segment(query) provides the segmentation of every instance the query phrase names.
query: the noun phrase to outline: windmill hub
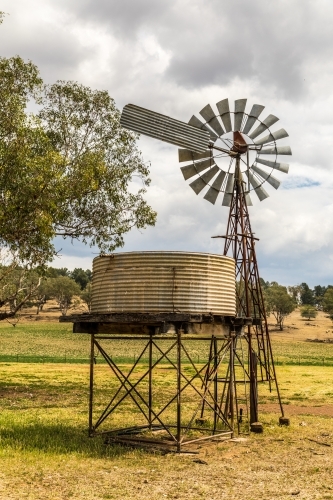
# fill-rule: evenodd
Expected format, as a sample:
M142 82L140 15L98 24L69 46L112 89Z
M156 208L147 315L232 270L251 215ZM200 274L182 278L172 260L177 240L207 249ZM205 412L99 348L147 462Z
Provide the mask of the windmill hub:
M230 206L232 193L236 170L243 174L247 184L246 194L247 204L252 205L250 192L254 192L261 202L270 195L262 185L269 184L277 190L281 182L273 175L273 171L288 172L289 165L278 161L278 155L291 155L291 150L289 146L277 146L277 141L288 137L288 133L283 129L272 131L271 127L279 120L275 115L269 115L263 121L259 117L265 107L257 104L253 105L249 112L246 112L247 99L239 99L235 101L234 111L230 110L228 98L216 103L217 113L209 103L199 112L202 118L192 117L188 123L193 126L208 131L210 141L205 152L198 153L194 150L184 149L179 150L179 162L192 161L181 168L185 180L191 179L190 186L196 194L203 192L206 200L215 205L218 198L222 193L222 205Z
M248 145L246 141L242 135L239 131L235 131L233 134L234 136L233 141L233 145L231 149L233 151L239 154L237 155L240 156L248 152Z

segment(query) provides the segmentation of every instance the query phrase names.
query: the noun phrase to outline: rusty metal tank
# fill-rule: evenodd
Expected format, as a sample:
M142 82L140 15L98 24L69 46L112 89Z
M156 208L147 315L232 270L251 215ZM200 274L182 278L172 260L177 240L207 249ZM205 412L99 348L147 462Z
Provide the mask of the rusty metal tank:
M115 254L96 257L93 262L92 299L91 312L103 314L125 312L148 313L177 312L206 313L229 316L235 316L235 263L233 259L222 255L203 253L171 251L148 251L143 252L113 253Z

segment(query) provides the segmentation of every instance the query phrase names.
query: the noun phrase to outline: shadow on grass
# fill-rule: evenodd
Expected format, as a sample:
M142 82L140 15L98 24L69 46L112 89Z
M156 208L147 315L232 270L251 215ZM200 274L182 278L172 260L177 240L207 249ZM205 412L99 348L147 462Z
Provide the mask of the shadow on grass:
M104 445L105 437L99 436L90 438L87 431L73 426L58 424L51 424L35 423L26 425L14 424L10 426L3 423L0 428L0 447L3 449L17 451L40 452L52 455L75 454L73 455L92 458L111 458L123 456L132 452L134 450L117 445Z

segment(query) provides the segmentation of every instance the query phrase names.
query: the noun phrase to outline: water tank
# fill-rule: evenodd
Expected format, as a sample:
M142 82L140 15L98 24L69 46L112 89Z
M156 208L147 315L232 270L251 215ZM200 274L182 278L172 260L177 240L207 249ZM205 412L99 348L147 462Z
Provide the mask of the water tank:
M92 299L91 312L103 314L125 312L149 313L174 312L209 313L230 316L235 315L235 263L233 259L221 255L202 253L170 251L150 251L121 253L96 257L93 262Z

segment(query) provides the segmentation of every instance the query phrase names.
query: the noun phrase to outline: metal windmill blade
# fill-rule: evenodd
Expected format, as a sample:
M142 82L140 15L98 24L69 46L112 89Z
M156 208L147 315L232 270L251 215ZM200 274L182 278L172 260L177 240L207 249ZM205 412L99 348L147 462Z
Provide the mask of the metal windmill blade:
M247 99L236 99L232 112L228 99L223 99L216 104L216 112L209 103L199 112L204 121L193 115L189 123L199 129L208 131L210 136L210 144L206 151L199 154L183 149L179 149L179 162L189 162L180 168L185 180L190 180L190 186L196 194L203 193L204 199L215 205L221 194L222 206L230 206L235 178L235 157L241 167L241 174L246 174L243 181L247 186L245 193L248 206L252 204L250 194L253 190L261 202L270 195L262 185L266 183L276 189L280 186L280 181L271 173L274 171L288 173L289 168L288 164L277 161L278 155L292 155L290 146L278 146L277 142L286 138L288 134L285 129L271 130L272 126L279 120L276 116L271 114L262 120L260 118L265 106L254 104L248 114L246 111ZM275 159L265 159L266 155L275 155Z
M209 132L205 130L198 130L198 127L180 121L144 108L131 104L127 104L123 109L120 122L123 127L142 134L182 147L186 148L192 151L200 153L205 151L208 147L209 141Z

